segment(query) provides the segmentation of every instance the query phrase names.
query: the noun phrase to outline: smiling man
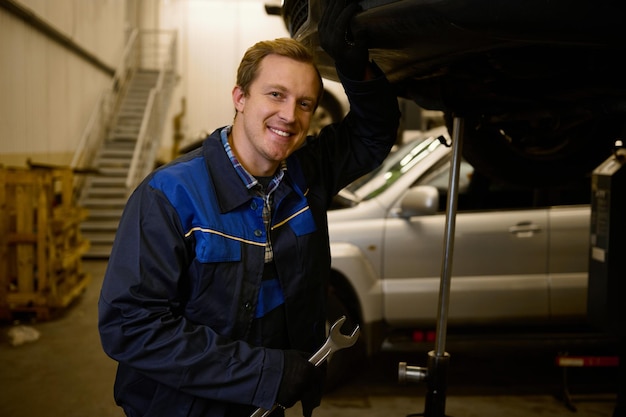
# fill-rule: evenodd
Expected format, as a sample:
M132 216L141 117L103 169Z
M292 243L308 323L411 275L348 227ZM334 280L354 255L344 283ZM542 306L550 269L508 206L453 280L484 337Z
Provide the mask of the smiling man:
M330 272L330 253L326 212L334 195L351 182L378 166L385 159L396 139L399 116L397 99L387 80L374 63L369 62L367 48L360 38L347 41L349 21L356 11L356 3L336 1L325 12L326 29L321 30L326 51L334 58L352 108L343 121L323 128L317 136L306 136L323 84L310 52L294 39L279 39L260 42L248 49L241 62L232 96L236 113L232 124L217 129L195 150L151 173L131 195L121 219L99 299L99 330L104 351L119 363L113 397L128 416L161 416L248 417L257 408L269 409L278 404L274 417L300 400L304 417L309 417L321 401L323 372L307 360L325 341L326 287Z
M287 49L291 47L292 41L280 39L273 42L260 43L248 54L268 53L260 62L255 79L250 79L247 64L254 56L245 58L239 71L238 83L233 90L233 101L237 112L229 140L236 156L249 173L255 176L272 176L280 163L284 160L304 143L311 119L322 92L322 82L319 74L311 62L296 60L287 56L271 53L277 44ZM295 58L306 60L306 56L295 53Z

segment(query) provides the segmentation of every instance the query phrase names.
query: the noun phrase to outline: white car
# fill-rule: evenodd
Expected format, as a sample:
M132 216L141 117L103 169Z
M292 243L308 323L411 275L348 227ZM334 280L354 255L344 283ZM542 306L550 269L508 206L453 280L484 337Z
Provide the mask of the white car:
M463 159L460 172L447 328L471 329L492 326L554 326L566 323L585 323L587 310L587 292L590 222L590 185L588 181L551 188L529 188L515 187L487 179ZM361 338L370 353L377 351L392 334L435 328L438 316L439 291L443 265L447 194L452 150L447 128L441 127L427 132L393 152L378 170L348 186L338 197L336 206L328 213L333 272L329 302L330 307L329 321L342 314L361 326Z

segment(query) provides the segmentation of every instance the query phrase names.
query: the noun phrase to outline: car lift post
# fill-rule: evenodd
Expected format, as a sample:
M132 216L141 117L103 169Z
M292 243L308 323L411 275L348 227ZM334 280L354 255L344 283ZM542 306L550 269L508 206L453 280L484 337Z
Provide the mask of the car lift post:
M446 209L446 217L442 265L442 273L440 283L438 311L436 330L436 336L434 350L428 353L427 368L408 366L402 362L399 366L399 379L417 382L424 380L427 382L428 390L426 395L424 413L418 414L427 417L441 417L445 416L447 380L450 356L445 350L448 312L452 266L458 195L459 174L462 150L463 118L454 117L453 122L452 142L451 146L453 150L448 188L448 199Z
M626 196L624 192L626 184L626 147L623 138L615 141L613 154L595 169L592 174L591 225L587 309L589 321L599 329L608 333L617 339L618 360L618 378L617 401L612 417L621 417L626 415L626 327L622 324L626 306L624 300L626 276L626 264L623 259L626 246Z

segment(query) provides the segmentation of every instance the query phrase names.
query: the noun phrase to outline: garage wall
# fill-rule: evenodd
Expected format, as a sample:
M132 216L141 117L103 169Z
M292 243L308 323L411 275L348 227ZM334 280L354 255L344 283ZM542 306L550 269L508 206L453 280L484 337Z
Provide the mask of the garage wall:
M110 83L110 75L31 26L0 6L0 165L24 165L27 157L37 162L68 164L99 95ZM55 29L101 61L104 65L114 68L123 50L125 31L126 0L11 0L10 2L49 24Z

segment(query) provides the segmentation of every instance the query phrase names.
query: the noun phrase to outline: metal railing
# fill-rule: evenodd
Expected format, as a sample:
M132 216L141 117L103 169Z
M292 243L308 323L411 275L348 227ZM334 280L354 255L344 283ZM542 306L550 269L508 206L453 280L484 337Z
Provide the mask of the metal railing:
M143 117L141 128L126 181L128 192L152 169L161 140L167 109L176 79L176 31L134 30L130 35L120 63L115 73L110 87L102 93L91 115L70 165L73 170L90 170L98 152L113 126L114 121L132 77L138 70L157 70L159 74L157 85L152 90ZM80 191L84 183L83 175L78 178L75 188Z
M151 91L147 103L126 181L126 187L129 192L136 187L141 180L154 168L154 163L161 140L165 120L174 85L176 81L176 32L148 31L141 33L140 42L141 50L146 52L141 56L141 68L159 70L156 86Z
M136 42L138 31L134 30L130 35L121 60L120 64L114 74L110 87L106 90L102 92L96 105L92 112L87 125L82 135L70 165L71 169L86 169L90 167L94 160L97 152L107 136L112 124L116 112L119 108L129 82L128 81L133 73L133 66L134 54L133 47Z

